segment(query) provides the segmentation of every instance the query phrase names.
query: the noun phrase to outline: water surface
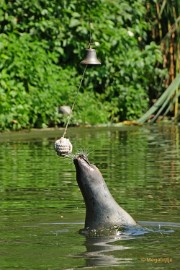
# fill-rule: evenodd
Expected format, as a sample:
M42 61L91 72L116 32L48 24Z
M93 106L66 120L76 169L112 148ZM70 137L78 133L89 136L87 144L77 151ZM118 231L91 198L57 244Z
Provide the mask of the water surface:
M179 241L180 236L179 209L180 152L179 143L179 137L180 127L169 125L155 125L139 127L72 128L67 131L74 148L73 152L86 151L89 155L89 160L100 169L109 188L116 201L138 221L143 227L148 229L149 233L134 232L116 237L87 238L79 234L79 230L83 228L84 223L85 209L82 197L76 182L75 170L72 160L56 156L54 149L54 143L62 134L63 130L36 131L0 134L0 257L0 269L47 269L51 270L62 269L154 269L178 269Z

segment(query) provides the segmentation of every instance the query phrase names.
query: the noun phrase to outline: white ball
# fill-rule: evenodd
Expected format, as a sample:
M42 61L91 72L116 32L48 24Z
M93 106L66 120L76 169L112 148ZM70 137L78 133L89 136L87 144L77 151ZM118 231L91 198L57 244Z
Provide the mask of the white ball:
M61 139L56 140L55 145L55 149L58 155L63 156L65 156L71 153L72 151L72 145L69 139L67 139L63 137L59 138Z

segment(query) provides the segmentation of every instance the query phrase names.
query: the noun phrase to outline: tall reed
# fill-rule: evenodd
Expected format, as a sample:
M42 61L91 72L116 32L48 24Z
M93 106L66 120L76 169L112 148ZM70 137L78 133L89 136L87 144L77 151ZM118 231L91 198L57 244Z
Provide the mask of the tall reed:
M153 40L160 44L163 54L163 67L168 69L169 73L169 76L166 82L167 85L169 85L180 71L180 0L156 0L154 1L148 1L147 5L147 9L148 13L152 19L150 20L151 26L151 36Z

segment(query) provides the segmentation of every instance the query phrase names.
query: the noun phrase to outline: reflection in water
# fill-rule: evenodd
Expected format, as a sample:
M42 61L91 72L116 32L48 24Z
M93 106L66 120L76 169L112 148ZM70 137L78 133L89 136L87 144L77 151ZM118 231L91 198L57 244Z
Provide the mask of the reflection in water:
M121 258L114 256L114 252L118 251L120 253L119 254L124 250L131 248L124 245L117 245L116 242L121 237L117 237L117 239L95 238L90 238L86 239L85 244L87 251L81 256L85 257L86 261L86 266L113 266L120 265L126 263L127 266L132 260L132 258Z
M146 233L152 236L151 240L155 237L157 240L157 236L168 235L175 232L170 227L180 227L180 224L176 223L165 223L145 222L141 222L143 227L140 226L138 227L126 229L128 230L122 233L117 236L101 237L86 237L86 240L84 244L86 248L86 252L78 256L85 258L87 267L98 266L104 266L108 267L124 265L131 267L133 262L134 258L128 256L126 251L133 248L133 245L129 246L128 242L130 241L133 242L138 241L138 237L143 237ZM127 253L130 254L132 253Z

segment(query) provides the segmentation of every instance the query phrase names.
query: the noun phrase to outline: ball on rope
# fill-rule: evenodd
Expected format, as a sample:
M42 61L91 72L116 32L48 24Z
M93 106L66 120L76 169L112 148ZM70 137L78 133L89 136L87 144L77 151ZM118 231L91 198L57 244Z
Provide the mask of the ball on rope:
M56 140L55 145L55 149L58 155L63 156L65 156L71 153L72 151L72 145L69 139L62 137L60 139Z

